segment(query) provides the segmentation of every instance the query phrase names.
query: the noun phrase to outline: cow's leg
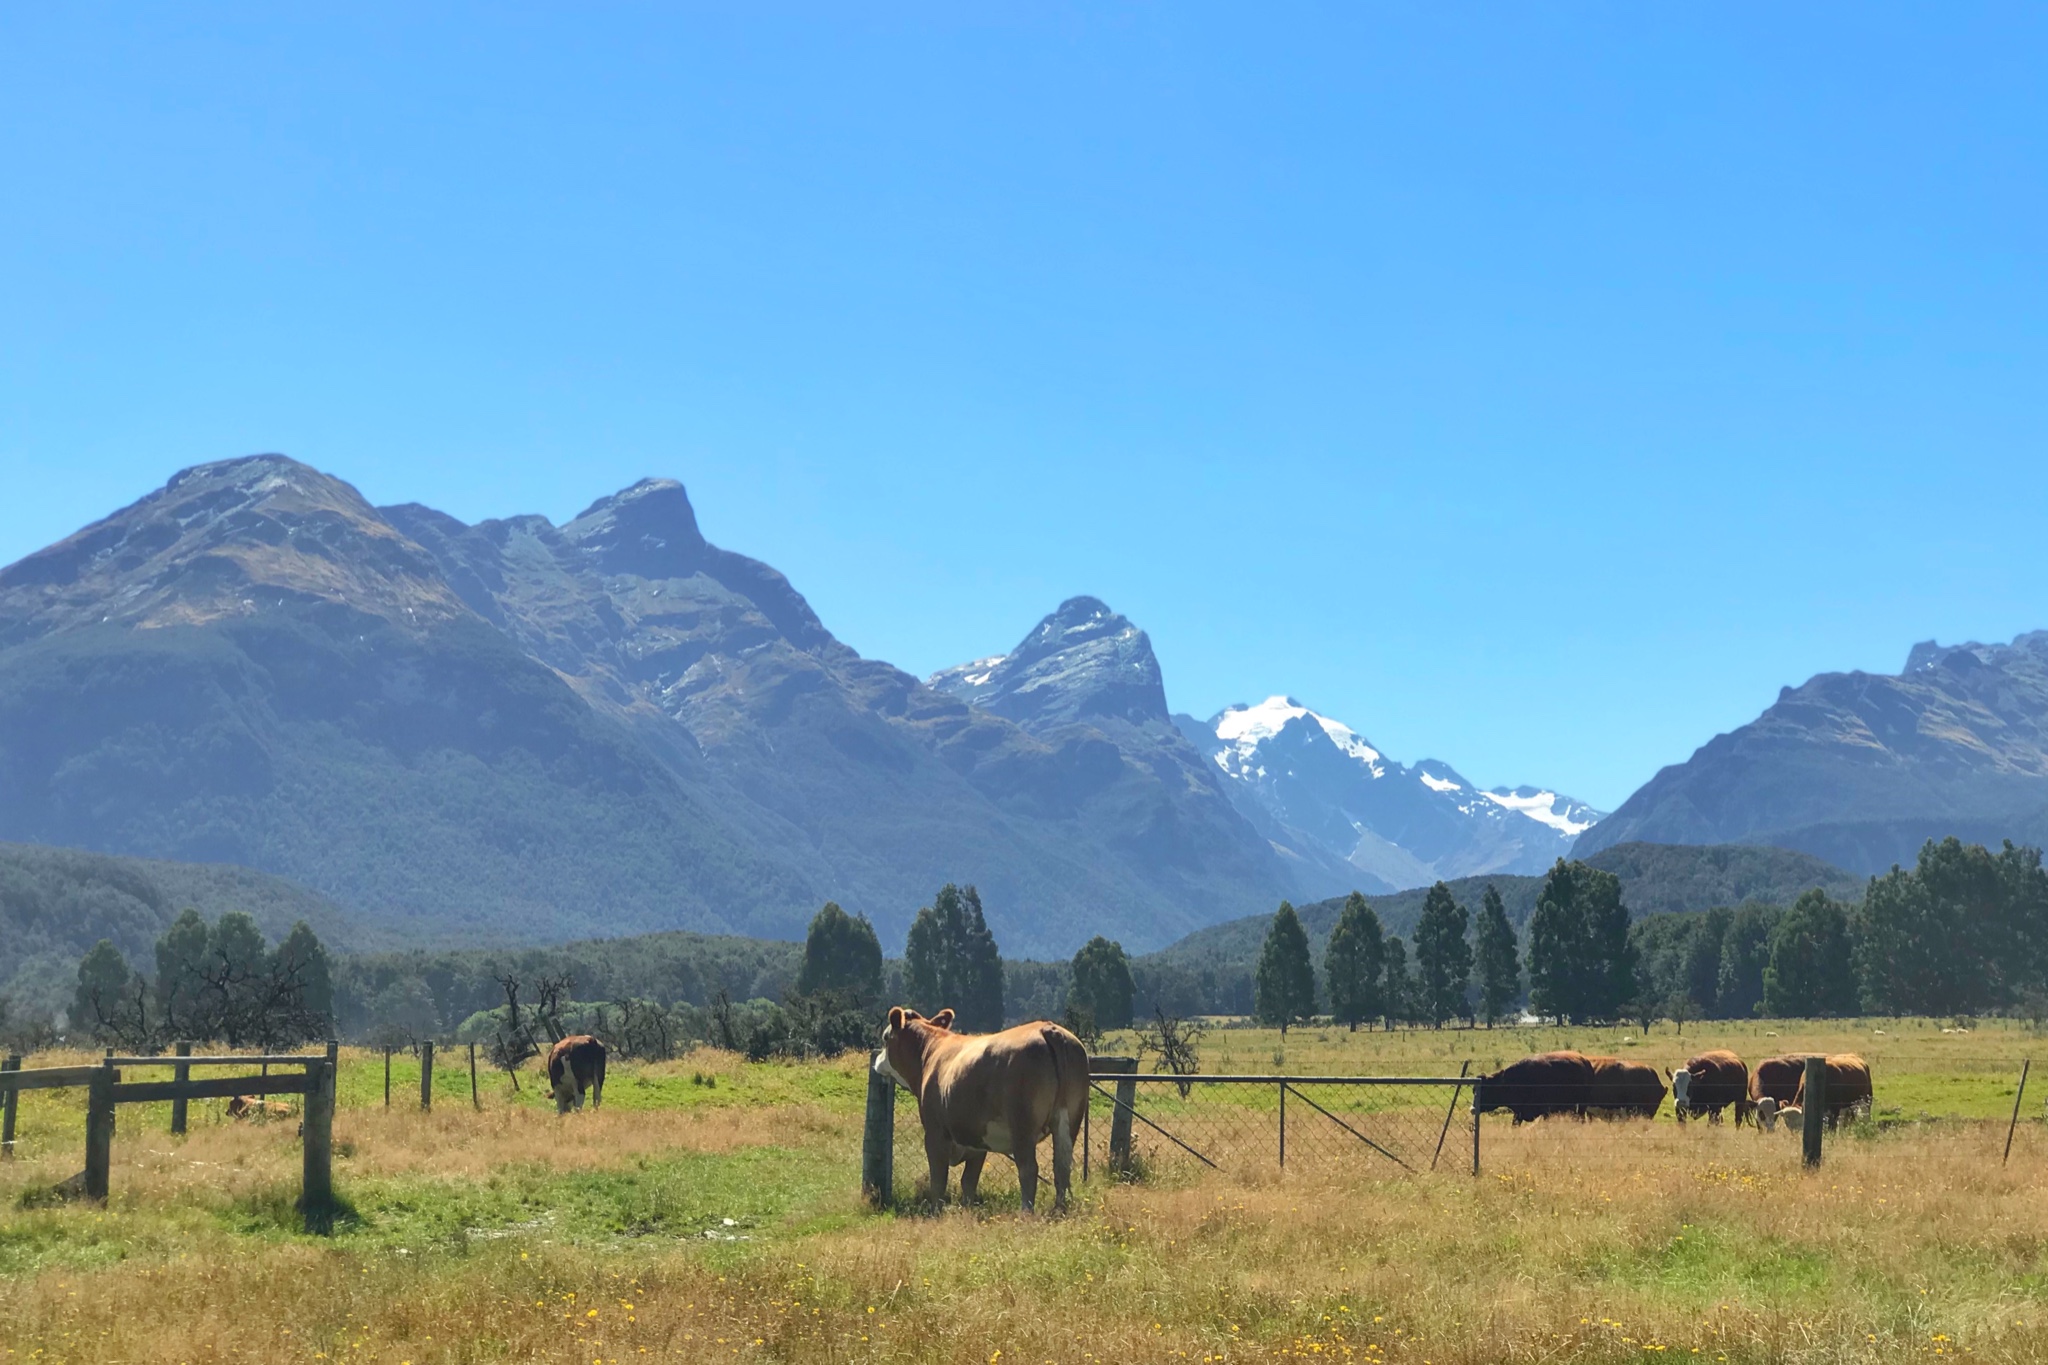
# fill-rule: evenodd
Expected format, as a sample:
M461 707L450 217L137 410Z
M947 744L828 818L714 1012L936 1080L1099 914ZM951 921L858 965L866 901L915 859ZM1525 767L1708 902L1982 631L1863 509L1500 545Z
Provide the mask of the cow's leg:
M962 1206L974 1206L980 1203L978 1185L987 1157L987 1152L978 1150L968 1153L963 1166L960 1194Z
M1055 1110L1052 1123L1053 1167L1055 1190L1055 1211L1064 1210L1070 1201L1074 1134L1069 1115L1065 1110Z
M929 1176L928 1191L931 1209L935 1214L943 1210L947 1196L949 1177L949 1168L946 1153L928 1142L927 1149Z
M1039 1180L1036 1144L1021 1135L1015 1142L1016 1150L1013 1157L1017 1170L1022 1210L1027 1213L1035 1212L1035 1199Z

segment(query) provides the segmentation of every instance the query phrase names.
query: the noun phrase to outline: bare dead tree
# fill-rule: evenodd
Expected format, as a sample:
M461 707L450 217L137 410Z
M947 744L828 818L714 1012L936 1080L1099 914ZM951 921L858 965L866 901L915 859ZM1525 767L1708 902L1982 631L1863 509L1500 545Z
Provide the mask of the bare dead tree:
M1141 1060L1149 1055L1155 1057L1154 1073L1168 1073L1178 1076L1199 1075L1199 1043L1208 1028L1202 1022L1169 1015L1161 1008L1155 1007L1155 1021L1140 1031L1139 1056ZM1183 1080L1177 1084L1183 1099L1190 1093L1191 1084Z
M519 1092L518 1071L525 1063L538 1054L539 1049L535 1043L529 1026L522 1022L519 1000L520 983L516 977L509 974L496 978L506 997L506 1023L496 1028L493 1037L485 1049L490 1064L508 1075L515 1093Z
M710 1011L715 1044L726 1051L737 1052L742 1051L742 1043L739 1037L735 1009L727 991L721 988L710 1003Z
M552 1043L560 1042L567 1033L561 1022L561 1011L567 1003L574 983L570 974L555 976L542 975L534 982L535 1000L532 1011Z

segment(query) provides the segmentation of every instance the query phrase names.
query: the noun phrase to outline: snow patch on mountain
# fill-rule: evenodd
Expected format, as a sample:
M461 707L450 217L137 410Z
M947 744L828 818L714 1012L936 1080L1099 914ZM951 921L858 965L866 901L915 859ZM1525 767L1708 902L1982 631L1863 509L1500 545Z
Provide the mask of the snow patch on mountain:
M1552 792L1525 787L1514 789L1498 788L1482 792L1482 796L1502 807L1537 821L1573 838L1587 829L1600 818L1599 813L1584 804Z
M1290 697L1275 695L1254 706L1239 705L1228 708L1211 723L1217 738L1228 743L1239 760L1249 760L1261 744L1278 736L1289 723L1308 718L1340 749L1371 769L1375 777L1382 775L1380 753L1345 725L1315 713ZM1227 772L1231 771L1230 755L1219 753L1215 761Z

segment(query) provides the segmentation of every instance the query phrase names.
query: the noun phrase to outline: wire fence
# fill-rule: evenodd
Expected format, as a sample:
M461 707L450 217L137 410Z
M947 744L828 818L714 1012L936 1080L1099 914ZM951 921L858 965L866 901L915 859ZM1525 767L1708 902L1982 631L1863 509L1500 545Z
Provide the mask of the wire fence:
M1394 1176L1474 1171L1479 1156L1469 1077L1300 1077L1273 1075L1175 1076L1099 1070L1090 1076L1089 1106L1075 1148L1075 1180L1093 1177L1177 1181L1215 1172L1241 1176L1286 1170L1347 1171ZM915 1099L898 1091L895 1098L894 1177L899 1198L922 1193L929 1175ZM1015 1190L1014 1167L1000 1156L985 1165L982 1194L1002 1198ZM1040 1178L1051 1179L1050 1147L1040 1152Z

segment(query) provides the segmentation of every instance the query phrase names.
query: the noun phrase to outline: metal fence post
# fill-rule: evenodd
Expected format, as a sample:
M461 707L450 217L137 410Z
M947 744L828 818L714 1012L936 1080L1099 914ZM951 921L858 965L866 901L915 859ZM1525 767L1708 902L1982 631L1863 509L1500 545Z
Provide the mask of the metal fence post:
M1287 1082L1283 1080L1279 1083L1278 1100L1278 1165L1284 1170L1286 1159L1286 1114Z
M2011 1149L2031 1064L2030 1059L2023 1059L2023 1069L2018 1083L2012 1117L2009 1127L2001 1164L2008 1164Z
M432 1102L432 1077L434 1057L434 1043L430 1040L424 1040L420 1045L421 1071L420 1089L421 1107L423 1111L430 1111Z
M301 1208L306 1233L329 1236L333 1231L332 1126L336 1092L336 1046L330 1042L327 1057L306 1063L307 1086L304 1099L302 1149L302 1191Z
M11 1159L14 1154L18 1091L9 1088L0 1098L0 1158ZM0 1071L12 1072L21 1070L23 1058L20 1054L9 1054L0 1065Z
M1475 1177L1480 1174L1481 1144L1480 1135L1483 1110L1481 1106L1481 1095L1482 1081L1476 1077L1472 1083L1473 1096L1472 1105L1473 1132L1472 1153L1472 1173Z
M171 1101L170 1129L173 1135L186 1134L188 1127L188 1099L181 1094ZM181 1084L190 1081L190 1064L180 1063L173 1069L173 1080ZM188 1040L176 1043L173 1054L180 1057L190 1057L193 1044Z
M862 1192L864 1199L877 1208L888 1208L894 1201L893 1165L895 1081L875 1070L872 1059L869 1067L862 1155Z
M384 1074L384 1108L389 1109L391 1100L391 1063L392 1049L387 1045L383 1050Z
M105 1203L109 1192L111 1149L115 1123L115 1109L112 1089L116 1075L109 1056L93 1073L89 1081L84 1179L84 1192L87 1198Z
M1822 1129L1827 1100L1827 1078L1825 1058L1810 1055L1805 1062L1802 1125L1803 1162L1807 1168L1819 1168L1822 1160Z
M1108 1159L1108 1168L1113 1178L1128 1176L1133 1169L1132 1116L1135 1107L1136 1081L1129 1079L1118 1079L1115 1092L1116 1105L1111 1118ZM1094 1059L1093 1064L1099 1073L1116 1073L1120 1076L1135 1075L1139 1061L1133 1057L1103 1057Z
M478 1085L476 1045L473 1041L468 1045L469 1063L469 1071L471 1084L473 1108L480 1111L481 1107Z

